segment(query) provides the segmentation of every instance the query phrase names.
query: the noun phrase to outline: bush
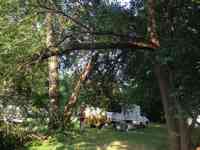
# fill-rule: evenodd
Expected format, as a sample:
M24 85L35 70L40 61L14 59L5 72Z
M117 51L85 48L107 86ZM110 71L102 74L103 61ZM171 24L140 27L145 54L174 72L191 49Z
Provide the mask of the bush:
M26 143L28 139L27 132L21 127L20 126L20 125L9 124L1 123L0 126L0 149L5 150L16 150L22 148L25 143L25 141Z

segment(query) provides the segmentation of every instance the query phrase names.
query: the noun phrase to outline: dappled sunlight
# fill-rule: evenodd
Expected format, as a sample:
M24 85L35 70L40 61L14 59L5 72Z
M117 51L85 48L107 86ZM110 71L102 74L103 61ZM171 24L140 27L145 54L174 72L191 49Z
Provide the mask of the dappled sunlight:
M141 144L136 144L132 145L126 141L112 141L111 143L107 144L95 145L94 143L82 142L78 143L74 145L74 148L78 150L86 149L90 149L95 150L95 146L96 148L96 150L147 150L147 147L146 149L145 145ZM148 147L148 150L152 150L150 149Z
M80 142L75 144L74 145L75 150L86 150L84 149L90 150L91 149L92 150L93 148L94 150L96 145L94 143L86 142Z
M96 150L147 150L147 148L145 148L145 145L141 144L130 145L128 142L124 141L114 141L109 144L107 146L106 144L99 146L96 147ZM150 150L149 147L148 150Z
M127 150L128 148L128 143L126 142L116 141L114 141L110 143L106 149L107 150Z
M81 142L77 144L75 144L75 149L80 149L81 147L85 147L86 145L86 143L85 142Z
M159 128L163 127L163 125L159 124L154 124L151 126Z

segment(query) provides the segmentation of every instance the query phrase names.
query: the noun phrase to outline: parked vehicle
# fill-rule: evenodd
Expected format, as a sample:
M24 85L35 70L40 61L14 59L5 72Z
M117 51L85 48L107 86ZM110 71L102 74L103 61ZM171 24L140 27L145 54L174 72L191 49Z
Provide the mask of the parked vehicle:
M133 128L142 128L146 127L149 123L149 119L141 114L141 110L139 105L131 105L127 107L127 106L121 108L121 112L107 112L107 118L113 123L115 128L117 129L121 127L118 126L124 126L125 123L126 127L126 130L129 130Z
M141 110L139 105L132 105L128 107L123 107L121 108L121 112L107 112L97 107L87 106L85 109L85 123L91 126L101 127L106 124L112 124L116 130L129 130L135 128L143 128L147 126L149 122L149 119L141 114Z

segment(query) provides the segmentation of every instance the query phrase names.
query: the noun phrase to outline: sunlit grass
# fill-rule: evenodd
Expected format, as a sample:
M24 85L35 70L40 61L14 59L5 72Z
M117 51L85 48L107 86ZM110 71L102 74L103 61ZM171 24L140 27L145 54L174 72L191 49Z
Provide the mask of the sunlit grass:
M34 141L31 143L27 145L27 149L30 150L158 150L162 149L163 150L167 150L167 135L166 130L164 126L152 125L150 127L143 129L138 129L131 131L127 132L123 132L115 131L112 129L104 129L100 130L96 129L91 129L87 128L83 133L71 134L63 134L59 133L52 137L50 137L46 140L42 141Z

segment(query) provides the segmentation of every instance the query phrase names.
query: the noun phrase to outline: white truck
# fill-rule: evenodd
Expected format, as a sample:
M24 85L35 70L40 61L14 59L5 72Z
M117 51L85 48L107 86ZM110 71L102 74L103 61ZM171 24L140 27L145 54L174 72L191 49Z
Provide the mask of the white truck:
M132 105L121 107L120 105L121 111L119 112L107 112L103 109L97 107L89 106L89 105L85 107L84 114L84 123L88 125L101 128L102 127L107 124L111 124L118 130L125 130L127 131L134 128L139 128L147 126L149 122L149 119L146 117L141 115L141 110L139 105Z
M133 128L143 128L147 126L149 122L149 119L146 117L141 115L141 110L139 105L134 105L136 104L124 107L121 108L121 112L107 112L107 118L113 123L115 128L121 130L123 128L125 128L125 130L129 130Z

